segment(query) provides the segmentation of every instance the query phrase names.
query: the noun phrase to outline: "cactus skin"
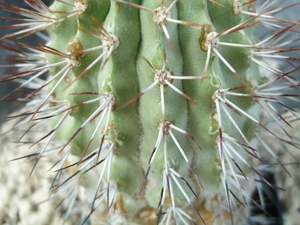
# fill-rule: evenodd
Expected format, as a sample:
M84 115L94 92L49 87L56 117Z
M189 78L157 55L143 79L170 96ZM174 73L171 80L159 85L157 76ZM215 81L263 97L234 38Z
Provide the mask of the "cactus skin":
M85 222L95 213L94 223L131 224L224 224L228 223L241 224L247 220L247 216L235 215L250 197L243 188L248 179L254 182L255 167L263 165L255 138L259 128L277 140L281 139L265 126L260 119L266 112L259 99L262 87L268 88L273 83L260 73L264 67L253 59L261 60L252 52L275 48L259 42L254 35L255 15L254 6L248 2L228 0L207 1L201 0L125 0L68 0L54 2L45 15L48 25L44 26L51 39L46 46L33 47L23 46L37 50L47 63L49 76L45 84L27 98L34 98L36 93L42 96L29 116L20 114L31 122L35 119L52 123L52 127L43 139L56 140L65 143L57 149L60 166L57 177L71 173L67 179L55 180L61 188L74 180L81 182L89 194L86 200L91 204ZM52 110L52 114L42 117L45 109ZM40 152L40 157L49 146L47 142ZM43 67L36 64L35 71L42 71ZM32 73L30 69L24 69L26 76ZM1 3L1 8L10 9L7 5ZM18 79L20 75L15 73L12 79ZM267 103L270 96L262 96ZM13 33L2 40L19 34ZM36 5L42 5L41 1L36 1ZM81 198L78 186L77 195ZM3 80L11 78L8 74Z

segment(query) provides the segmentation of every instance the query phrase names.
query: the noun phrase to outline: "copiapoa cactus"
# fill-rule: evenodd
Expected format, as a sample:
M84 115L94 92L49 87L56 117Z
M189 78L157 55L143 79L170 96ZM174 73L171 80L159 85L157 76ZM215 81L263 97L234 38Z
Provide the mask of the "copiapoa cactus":
M295 104L299 102L297 94L291 92L300 84L295 75L299 72L297 65L298 58L291 54L298 51L297 45L298 21L280 17L281 12L289 11L298 5L279 6L280 1L224 0L57 0L49 7L40 0L24 0L32 8L28 10L4 2L0 2L0 8L22 16L17 18L2 18L13 21L13 25L3 26L2 29L12 29L1 39L1 47L11 52L6 66L17 69L0 78L2 82L13 81L20 82L20 87L7 94L2 100L12 99L15 93L26 90L26 97L15 99L25 106L23 111L8 117L17 121L12 130L17 130L29 125L20 137L19 142L42 125L43 129L31 145L38 146L38 150L25 156L35 158L37 165L44 156L54 154L57 161L52 169L56 173L51 190L54 196L65 193L66 221L74 207L82 207L84 224L245 224L250 221L263 221L263 217L249 215L249 204L264 208L263 194L259 194L259 201L251 197L251 190L265 184L275 189L261 172L269 167L273 159L284 167L268 143L275 142L283 147L287 145L296 146L291 134L285 131L283 124L290 124L297 121L295 114L289 117L285 116L280 112L296 112ZM21 39L37 33L46 44L27 45ZM276 220L265 215L266 222Z

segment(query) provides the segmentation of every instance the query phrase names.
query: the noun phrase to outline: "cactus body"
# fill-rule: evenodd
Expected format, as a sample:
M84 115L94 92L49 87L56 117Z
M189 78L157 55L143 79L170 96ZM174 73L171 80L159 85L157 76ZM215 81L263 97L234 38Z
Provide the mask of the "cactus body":
M94 223L129 224L224 224L228 223L243 224L248 217L235 214L241 210L244 201L251 197L243 187L259 173L254 167L263 163L258 152L259 145L255 139L259 128L276 139L280 138L262 123L261 118L266 111L258 97L264 87L267 91L272 81L265 78L261 71L267 68L257 62L264 57L254 53L273 47L266 46L254 36L255 24L263 13L257 12L251 2L231 0L208 1L204 0L121 0L67 0L54 2L50 8L44 7L44 27L51 38L47 46L31 47L40 53L48 66L45 71L50 74L44 84L30 98L39 93L43 96L29 115L24 116L30 121L39 120L51 120L52 128L40 141L54 139L63 144L58 147L59 165L58 175L73 173L65 180L55 180L61 188L74 180L78 181L87 189L88 197L84 200L91 204L85 222L95 213ZM24 74L36 74L45 68L37 65L32 69L26 69ZM47 141L39 156L49 147ZM75 191L80 198L79 187ZM265 96L268 105L269 93ZM36 5L44 6L39 0Z

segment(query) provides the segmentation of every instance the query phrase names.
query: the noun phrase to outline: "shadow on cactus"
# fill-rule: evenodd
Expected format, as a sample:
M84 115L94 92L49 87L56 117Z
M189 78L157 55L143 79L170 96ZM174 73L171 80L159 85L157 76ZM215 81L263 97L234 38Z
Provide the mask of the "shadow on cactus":
M272 170L271 165L285 170L284 164L276 155L269 143L274 142L283 147L288 145L299 147L290 134L283 127L297 121L295 105L299 104L299 95L291 93L299 87L297 76L299 59L292 54L298 51L299 22L281 17L282 12L288 12L299 5L279 6L280 1L212 0L127 0L56 0L49 8L40 0L24 0L33 9L27 10L10 4L0 3L2 9L22 16L21 19L7 18L15 24L0 28L11 29L7 35L0 38L2 47L12 53L6 64L16 70L0 78L1 82L15 81L20 82L19 88L9 93L2 100L14 99L14 95L28 87L31 91L23 98L15 99L25 106L23 110L8 117L17 121L10 131L24 130L18 140L23 141L39 128L40 133L32 143L38 150L24 157L33 158L39 163L42 157L54 154L57 160L52 169L55 175L51 188L53 196L64 194L65 220L72 214L73 207L81 207L83 219L80 223L107 224L246 224L249 219L249 205L258 205L264 215L254 220L264 224L277 219L264 210L264 196L259 190L253 198L251 191L267 186L273 190L277 189L274 183L269 183L262 171ZM22 43L22 38L45 30L49 36L41 36L47 44L28 45ZM258 39L256 34L257 28L264 33ZM48 78L41 79L46 73Z

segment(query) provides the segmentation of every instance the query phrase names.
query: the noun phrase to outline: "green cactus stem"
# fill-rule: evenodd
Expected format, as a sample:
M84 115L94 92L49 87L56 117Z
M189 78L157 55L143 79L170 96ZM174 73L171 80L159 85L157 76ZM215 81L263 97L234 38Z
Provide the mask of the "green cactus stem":
M298 51L287 43L273 45L281 36L297 30L297 21L285 20L288 25L282 26L269 1L260 1L255 9L253 1L233 0L65 0L57 0L48 8L39 0L26 1L35 11L26 11L5 3L0 3L0 7L29 18L19 23L30 28L12 32L0 39L6 40L16 36L25 36L45 30L49 36L48 45L31 46L15 42L25 49L28 55L36 54L44 60L44 64L33 63L32 67L23 67L17 72L1 77L2 81L26 78L29 82L20 87L39 87L25 98L36 102L27 114L18 114L29 123L46 122L52 125L44 136L33 144L43 144L38 154L37 162L53 143L57 145L58 168L54 191L62 193L65 187L74 187L73 202L83 198L78 187L84 187L88 193L85 199L90 205L83 223L89 220L94 224L240 224L247 222L247 214L239 214L251 199L246 187L255 187L255 178L263 182L258 167L265 165L259 149L272 152L259 132L267 133L269 137L284 145L290 143L268 127L266 121L276 122L283 119L275 109L273 103L285 97L292 97L298 102L297 95L287 96L288 86L273 96L272 91L273 84L282 79L289 86L297 86L298 82L293 76L291 57L281 53ZM272 26L273 34L262 40L258 40L254 33L259 24ZM282 64L289 65L290 73L283 72L266 59L273 57ZM40 76L46 73L49 77L41 83ZM72 210L72 203L68 207L66 219ZM75 186L71 183L79 181L79 185ZM271 22L264 22L267 17Z

